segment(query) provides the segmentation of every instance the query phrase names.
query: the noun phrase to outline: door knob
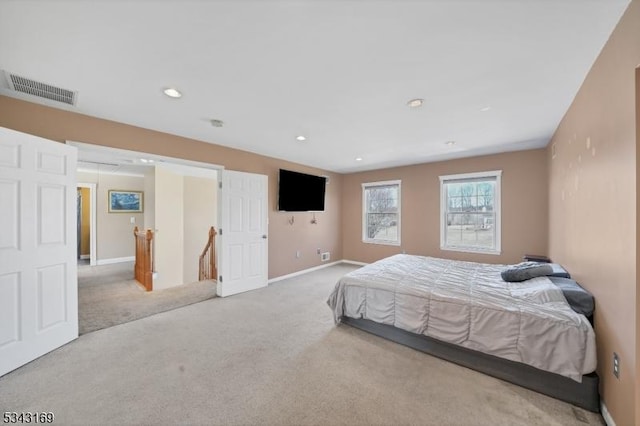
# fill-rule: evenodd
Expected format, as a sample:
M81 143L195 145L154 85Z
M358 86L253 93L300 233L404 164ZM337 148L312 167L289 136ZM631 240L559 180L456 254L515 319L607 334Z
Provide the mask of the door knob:
M263 239L267 239L267 235L265 234L263 234L262 237Z

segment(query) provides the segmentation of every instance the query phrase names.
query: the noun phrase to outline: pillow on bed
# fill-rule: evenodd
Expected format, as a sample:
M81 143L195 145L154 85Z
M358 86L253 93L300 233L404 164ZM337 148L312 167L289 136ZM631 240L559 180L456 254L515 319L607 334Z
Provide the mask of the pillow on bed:
M584 315L589 318L593 313L595 305L594 297L590 292L583 288L575 281L571 279L559 277L552 277L554 276L548 278L557 286L561 289L570 306L576 312Z
M557 277L570 278L570 274L561 265L554 263L530 262L522 262L508 267L501 271L502 280L509 282L518 282L541 276Z
M537 277L550 275L554 272L550 263L529 262L523 262L518 264L512 265L501 271L501 276L504 281L511 282L520 282Z

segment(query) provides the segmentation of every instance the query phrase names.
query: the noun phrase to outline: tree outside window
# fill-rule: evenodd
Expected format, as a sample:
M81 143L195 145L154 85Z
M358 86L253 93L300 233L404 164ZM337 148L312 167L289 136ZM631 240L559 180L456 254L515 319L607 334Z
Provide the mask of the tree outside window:
M499 194L501 172L488 172L459 175L441 176L441 208L442 212L441 225L441 248L462 251L495 253L500 251L500 223Z
M400 245L400 181L390 181L388 182L379 182L363 184L363 241L374 243Z

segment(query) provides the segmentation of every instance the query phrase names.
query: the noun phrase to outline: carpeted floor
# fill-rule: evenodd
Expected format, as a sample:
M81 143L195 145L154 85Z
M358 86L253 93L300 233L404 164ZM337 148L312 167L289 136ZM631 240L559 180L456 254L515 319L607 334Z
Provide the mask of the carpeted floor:
M133 275L134 266L132 262L90 267L83 265L78 267L79 333L83 334L146 317L154 314L181 307L215 297L216 286L214 281L205 281L186 284L167 289L147 292L134 280Z
M338 265L272 284L266 288L225 298L216 298L84 335L75 341L19 369L0 378L0 411L52 411L59 424L160 424L281 425L402 425L603 425L601 417L559 401L427 355L346 326L335 326L325 301L338 278L355 267L346 265Z

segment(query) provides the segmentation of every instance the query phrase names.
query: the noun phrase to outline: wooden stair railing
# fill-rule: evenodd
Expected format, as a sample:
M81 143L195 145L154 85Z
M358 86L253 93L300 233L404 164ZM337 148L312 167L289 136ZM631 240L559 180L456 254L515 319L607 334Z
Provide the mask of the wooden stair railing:
M214 227L211 227L209 231L209 236L208 241L202 253L199 258L199 281L208 280L217 280L217 272L215 260L215 236L217 233Z
M139 231L137 225L134 229L134 234L136 251L135 260L135 279L144 287L146 291L152 291L153 285L152 252L151 254L152 246L153 232L149 228L145 231Z

